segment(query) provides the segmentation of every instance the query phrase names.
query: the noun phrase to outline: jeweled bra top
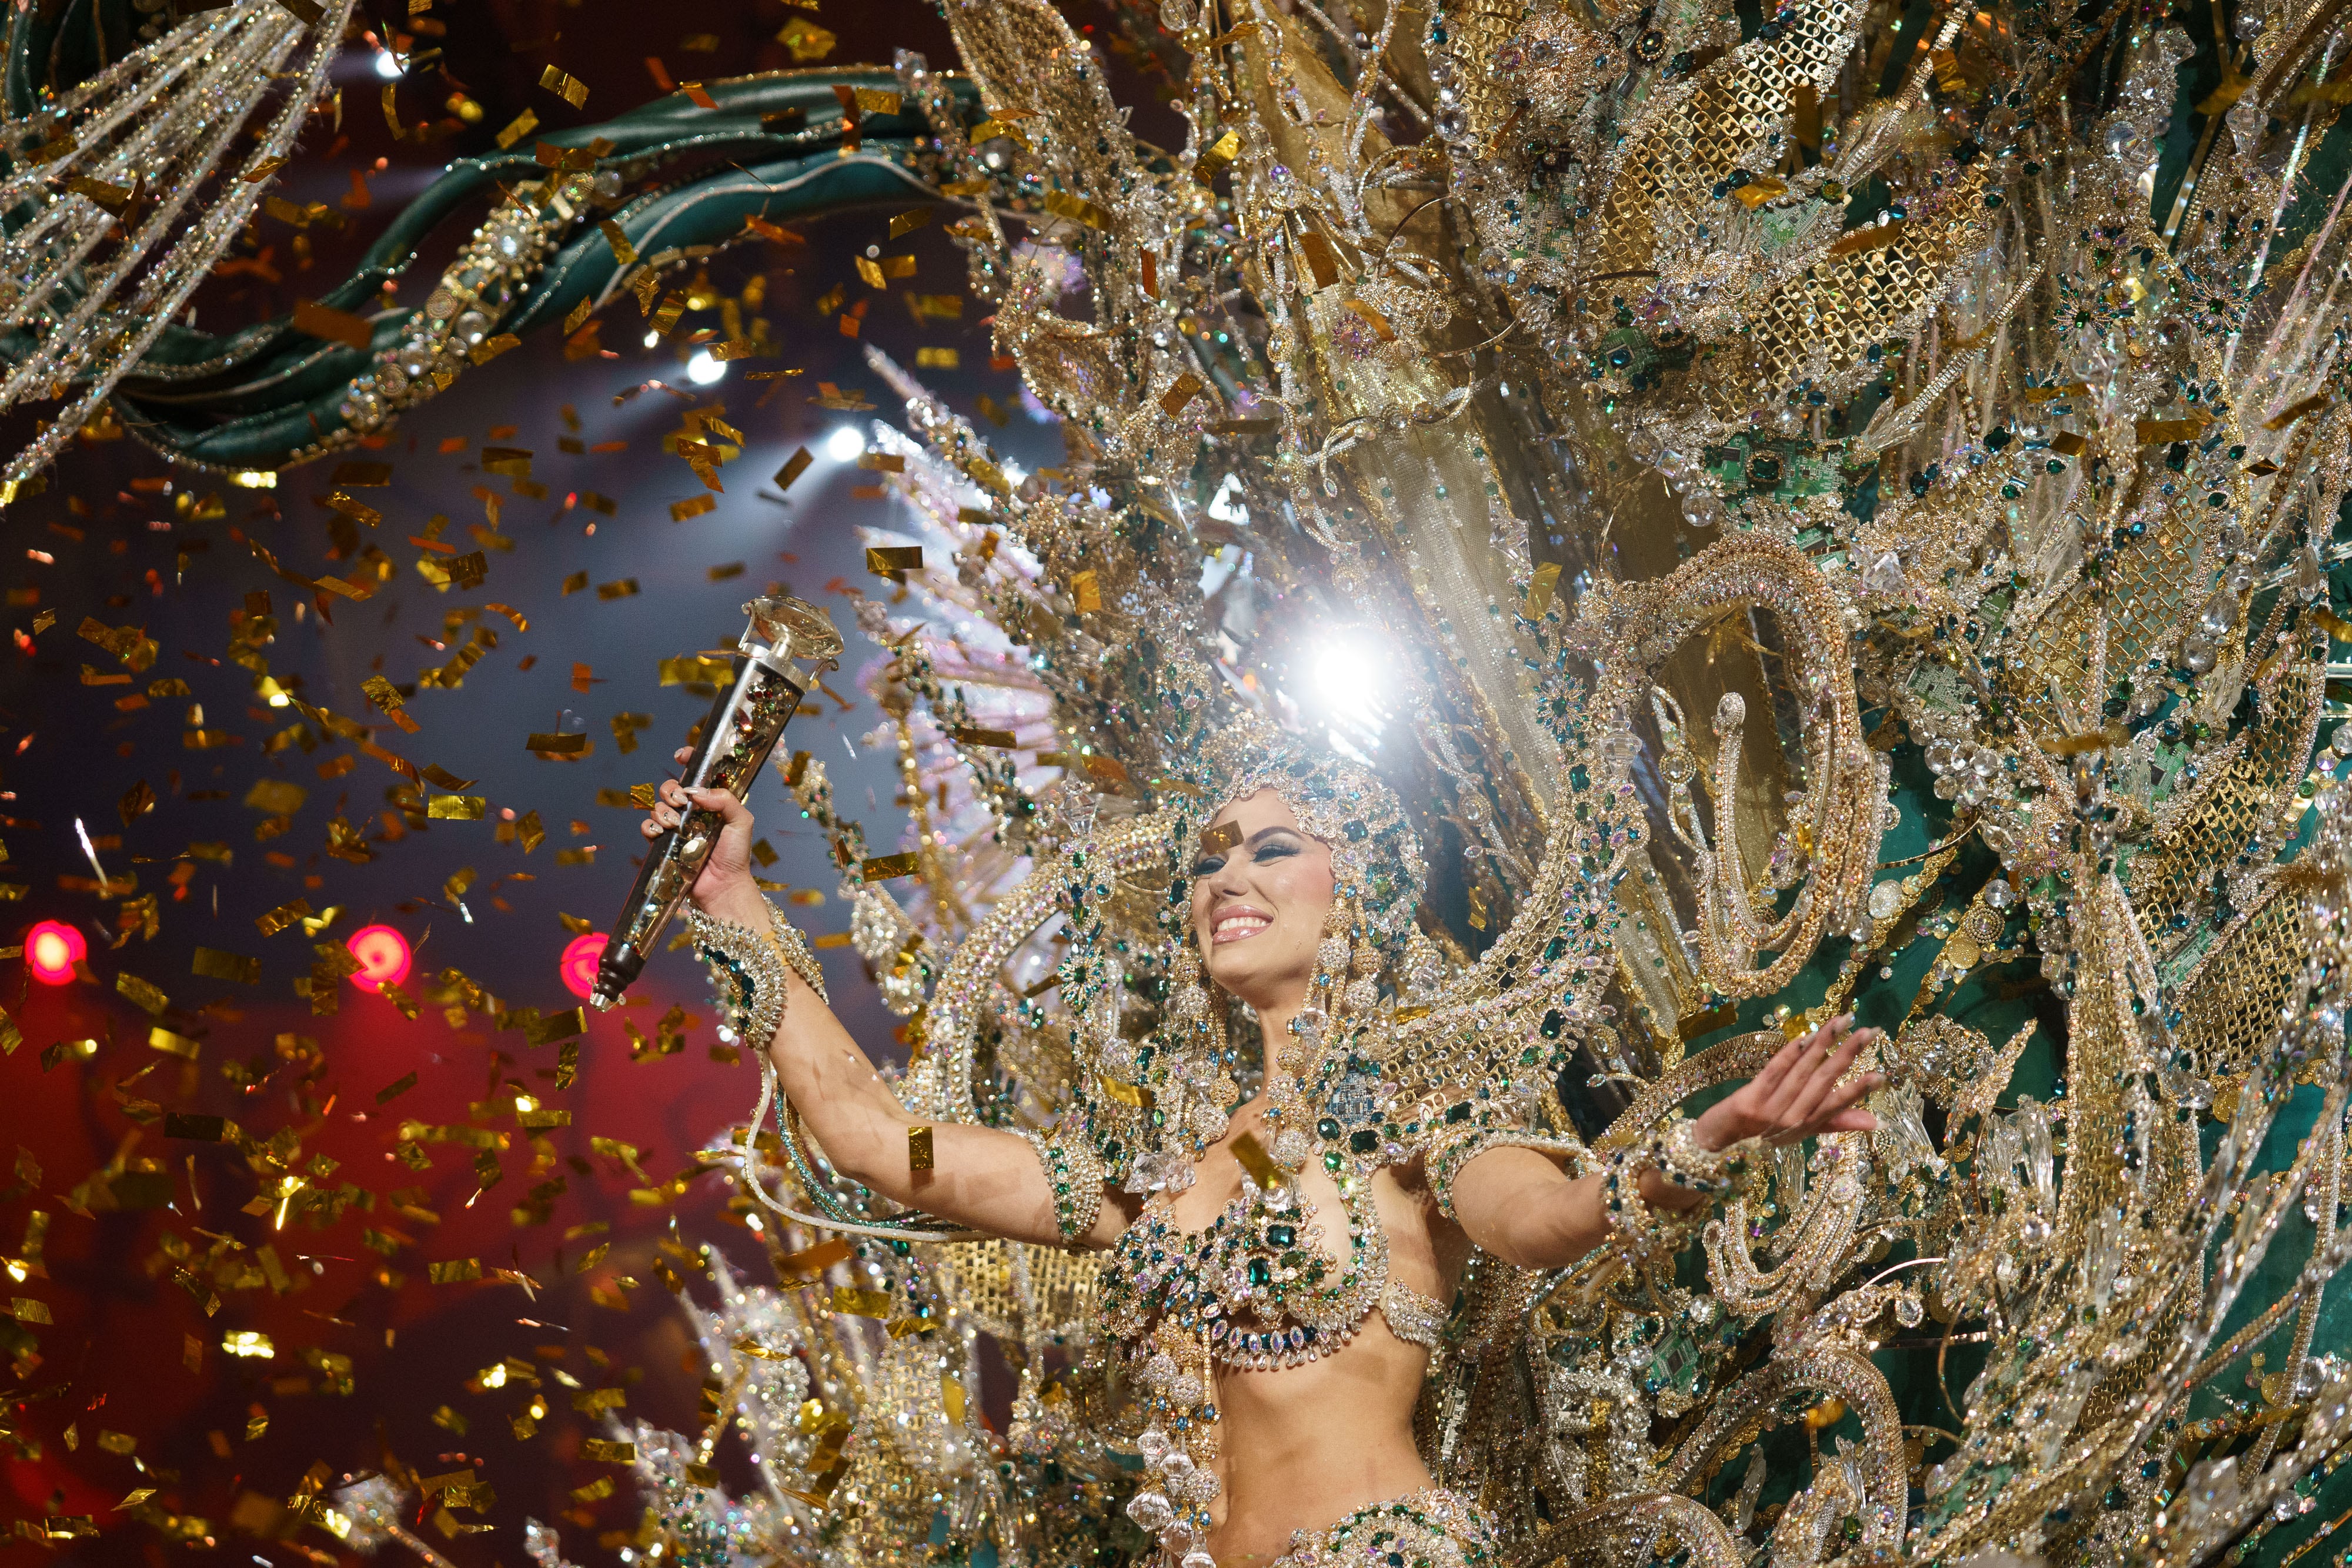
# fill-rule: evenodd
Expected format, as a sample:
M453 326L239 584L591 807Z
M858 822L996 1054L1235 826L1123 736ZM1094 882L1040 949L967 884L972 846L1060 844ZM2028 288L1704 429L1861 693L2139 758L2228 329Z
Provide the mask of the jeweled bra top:
M1389 1280L1390 1250L1370 1186L1374 1171L1410 1157L1407 1146L1360 1124L1351 1133L1339 1113L1345 1106L1371 1112L1366 1082L1352 1075L1335 1087L1330 1113L1319 1118L1320 1162L1336 1184L1348 1234L1343 1256L1337 1260L1326 1252L1324 1218L1291 1178L1278 1176L1269 1186L1245 1176L1243 1191L1202 1230L1187 1233L1174 1221L1171 1190L1154 1191L1136 1220L1121 1234L1097 1278L1097 1322L1109 1337L1132 1344L1160 1322L1205 1345L1218 1363L1252 1370L1286 1369L1332 1354L1349 1343L1375 1307L1381 1309L1398 1339L1433 1345L1447 1315L1445 1305Z

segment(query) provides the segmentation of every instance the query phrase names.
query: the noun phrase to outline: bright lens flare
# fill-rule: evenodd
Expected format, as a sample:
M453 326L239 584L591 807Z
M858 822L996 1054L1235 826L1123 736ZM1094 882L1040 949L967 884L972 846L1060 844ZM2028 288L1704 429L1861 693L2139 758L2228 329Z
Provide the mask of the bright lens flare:
M593 994L598 964L610 939L604 933L587 933L576 937L567 945L560 959L560 973L563 985L575 996L586 998Z
M836 462L847 463L855 460L865 452L865 442L854 427L844 426L838 429L827 439L826 454Z
M411 969L411 947L402 933L387 925L377 925L364 927L352 935L345 946L361 966L349 978L362 990L378 991L386 984L397 984L405 979Z
M1339 634L1313 651L1308 666L1312 703L1332 727L1334 739L1350 749L1376 747L1390 715L1383 700L1390 688L1391 672L1389 660L1376 644L1360 634Z
M727 363L717 359L707 350L698 350L688 361L687 370L688 378L697 385L707 385L714 383L724 378L728 372Z
M35 979L47 986L62 986L75 979L75 966L87 958L87 940L77 928L59 922L45 920L34 925L26 935L24 948L26 962Z

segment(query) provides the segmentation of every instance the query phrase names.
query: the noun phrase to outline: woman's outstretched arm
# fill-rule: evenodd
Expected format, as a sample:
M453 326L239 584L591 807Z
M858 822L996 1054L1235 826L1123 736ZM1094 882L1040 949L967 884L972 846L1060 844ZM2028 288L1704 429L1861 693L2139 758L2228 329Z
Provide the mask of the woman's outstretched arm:
M1507 1263L1535 1269L1567 1268L1603 1243L1609 1236L1602 1174L1570 1179L1552 1160L1531 1149L1502 1145L1472 1156L1453 1178L1452 1199L1456 1218L1473 1242ZM1696 1118L1693 1129L1702 1148L1717 1153L1752 1136L1779 1146L1825 1132L1872 1131L1876 1119L1858 1103L1885 1082L1874 1072L1841 1083L1860 1049L1878 1035L1876 1030L1852 1030L1846 1016L1781 1049L1758 1076ZM1650 1169L1639 1176L1642 1200L1660 1210L1685 1211L1703 1201L1697 1194L1669 1184Z
M888 1199L987 1234L1047 1245L1069 1245L1057 1228L1054 1194L1033 1145L1016 1134L960 1123L926 1124L908 1111L822 999L796 975L787 974L788 1001L782 1022L766 1047L786 1096L835 1168ZM750 857L754 819L748 807L723 789L689 792L675 779L662 783L657 805L642 828L648 839L676 824L688 805L716 811L724 819L722 831L689 895L712 918L763 931L771 911L751 878ZM1076 1239L1077 1247L1108 1246L1126 1221L1123 1210L1107 1198L1092 1229ZM932 1169L912 1169L908 1132L928 1125L931 1131Z

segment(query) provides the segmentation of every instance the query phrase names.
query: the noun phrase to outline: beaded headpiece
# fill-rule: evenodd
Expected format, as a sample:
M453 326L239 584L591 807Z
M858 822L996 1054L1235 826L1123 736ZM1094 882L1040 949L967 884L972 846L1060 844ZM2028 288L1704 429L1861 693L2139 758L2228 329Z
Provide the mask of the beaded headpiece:
M1397 797L1372 771L1333 752L1316 750L1262 719L1249 718L1226 728L1205 747L1210 780L1202 780L1208 821L1225 807L1266 789L1275 792L1297 819L1304 831L1330 847L1335 878L1335 901L1352 901L1368 928L1383 946L1400 941L1412 930L1427 875L1420 844ZM1195 841L1175 845L1178 886L1171 886L1171 909L1189 907L1191 879L1187 872Z

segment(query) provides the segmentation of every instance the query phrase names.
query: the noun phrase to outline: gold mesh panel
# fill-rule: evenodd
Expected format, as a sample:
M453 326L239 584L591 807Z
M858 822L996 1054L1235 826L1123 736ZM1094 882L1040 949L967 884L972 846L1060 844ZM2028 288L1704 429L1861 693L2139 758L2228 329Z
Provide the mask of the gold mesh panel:
M2283 674L2264 696L2260 717L2249 727L2245 750L2170 833L2141 852L2129 868L2132 899L2145 934L2159 948L2171 931L2171 916L2199 904L2216 870L2230 862L2263 821L2275 812L2298 779L2309 749L2318 688L2310 671L2296 668Z
M1657 246L1653 214L1658 204L1696 209L1712 201L1710 191L1767 135L1780 129L1790 110L1791 88L1804 80L1826 95L1855 41L1854 11L1844 0L1833 0L1805 10L1801 20L1770 46L1750 45L1721 65L1646 132L1630 152L1601 208L1602 272L1646 268Z
M1446 21L1454 35L1455 58L1475 67L1489 62L1519 26L1527 8L1525 0L1470 0L1447 8ZM1457 79L1474 134L1484 143L1510 115L1517 90L1516 82L1475 68L1461 74ZM1605 5L1601 8L1606 15L1611 7Z
M1972 216L1981 201L1986 162L1979 159L1948 186L1945 215L1905 231L1894 244L1826 258L1767 300L1756 317L1748 367L1713 376L1710 401L1728 408L1753 397L1759 386L1778 387L1800 379L1817 357L1833 371L1861 359L1870 346L1897 334L1941 287L1948 267L1978 228Z
M2027 686L2018 694L2023 706L2045 710L2052 678L2069 702L2084 706L2095 616L2105 614L2107 625L2106 669L2113 677L2128 673L2153 651L2168 643L2206 583L2200 559L2198 521L2186 500L2166 510L2147 535L2117 551L2103 585L2080 580L2040 620L2028 642L2025 658Z
M2299 900L2291 895L2269 897L2257 911L2222 937L2200 964L2183 989L2180 1007L2184 1020L2175 1038L2196 1055L2203 1071L2217 1078L2239 1075L2253 1054L2268 1045L2276 1033L2278 1010L2297 976L2307 938Z
M979 1326L998 1337L1025 1340L1060 1337L1077 1331L1089 1312L1099 1261L1091 1255L992 1239L940 1250L940 1268L953 1277L954 1289Z

